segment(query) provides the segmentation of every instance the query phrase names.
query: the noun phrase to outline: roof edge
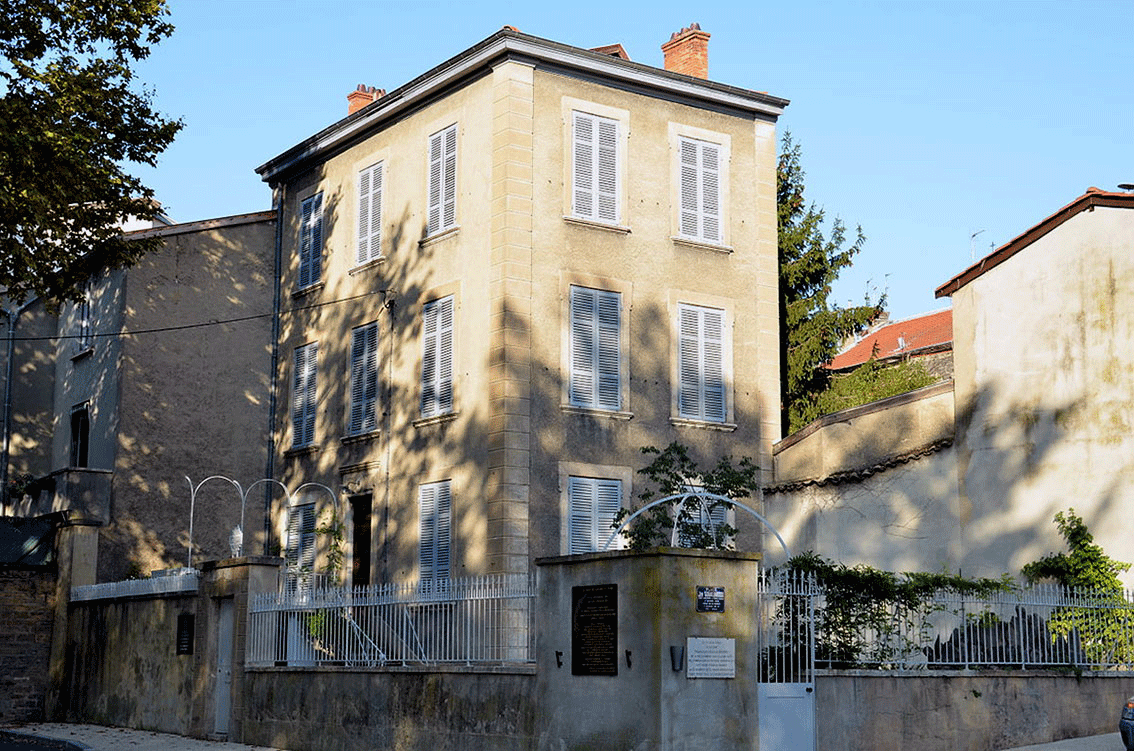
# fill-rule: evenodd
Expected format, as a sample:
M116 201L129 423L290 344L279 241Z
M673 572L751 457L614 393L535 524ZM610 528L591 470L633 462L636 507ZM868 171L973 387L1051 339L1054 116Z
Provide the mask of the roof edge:
M452 57L358 111L338 121L254 169L264 182L270 182L282 173L333 148L385 120L395 116L447 86L460 81L506 56L586 70L610 78L635 83L677 96L697 98L713 104L778 118L790 101L768 94L672 72L667 70L530 35L505 27L478 43Z
M1081 212L1099 207L1120 208L1134 208L1134 193L1103 191L1097 188L1089 188L1086 192L1056 212L1003 245L936 289L935 298L950 296L961 288L1007 260Z
M123 233L123 237L130 239L144 239L152 237L164 237L194 232L275 220L278 212L271 210L263 211L202 220L159 227L142 229Z

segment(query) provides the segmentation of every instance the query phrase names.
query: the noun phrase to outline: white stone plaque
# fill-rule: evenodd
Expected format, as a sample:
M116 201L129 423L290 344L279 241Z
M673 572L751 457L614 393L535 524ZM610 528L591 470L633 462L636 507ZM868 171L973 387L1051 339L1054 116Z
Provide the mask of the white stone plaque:
M735 678L735 638L688 637L686 649L686 677L690 679L699 678Z

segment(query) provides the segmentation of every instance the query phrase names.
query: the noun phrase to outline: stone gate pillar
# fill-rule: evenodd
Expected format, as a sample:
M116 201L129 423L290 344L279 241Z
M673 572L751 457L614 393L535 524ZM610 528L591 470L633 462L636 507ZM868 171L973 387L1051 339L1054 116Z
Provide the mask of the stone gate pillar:
M661 548L639 553L624 551L540 559L536 659L538 666L537 715L541 720L540 749L561 749L691 751L695 749L758 749L757 674L757 581L761 555L749 553Z

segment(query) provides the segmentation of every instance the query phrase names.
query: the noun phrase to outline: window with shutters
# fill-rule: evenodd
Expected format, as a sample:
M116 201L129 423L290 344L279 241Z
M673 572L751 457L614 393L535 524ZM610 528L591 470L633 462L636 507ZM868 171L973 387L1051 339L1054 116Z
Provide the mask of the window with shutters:
M571 555L601 551L614 531L614 520L622 506L623 485L620 479L572 476L568 478L567 497L567 553ZM609 549L620 549L625 547L624 537L620 536L612 541Z
M302 201L299 234L299 255L298 288L303 289L321 282L321 271L323 247L323 194L320 192Z
M361 435L378 429L377 414L378 388L378 323L374 322L352 330L350 364L350 382L351 392L348 432L351 436Z
M384 162L379 162L362 169L358 174L358 186L357 242L355 263L360 266L381 258L382 201L384 174Z
M423 309L422 333L423 345L421 391L421 417L426 418L452 413L453 408L454 334L454 298L452 295L426 303Z
M457 133L457 125L454 124L430 136L428 151L428 186L427 237L454 228L456 224Z
M722 164L720 145L700 140L682 137L679 141L679 233L682 237L713 243L723 243L721 174Z
M419 485L419 574L422 584L450 578L451 528L451 503L450 480Z
M92 349L94 344L92 318L92 285L89 281L84 285L82 296L76 304L74 309L76 334L73 349L76 354L86 353Z
M621 174L619 159L619 121L574 110L572 117L572 189L571 213L575 217L603 223L618 224L620 220L620 196Z
M622 409L621 293L578 286L570 286L569 375L568 398L570 406L615 411Z
M735 512L722 502L698 495L690 498L683 504L675 503L672 513L676 520L683 519L685 524L678 527L678 546L683 548L706 547L730 547L734 542L733 535L725 533L734 526ZM687 483L681 490L686 493L701 494L705 492L703 487Z
M315 504L301 504L289 507L288 529L285 558L289 568L295 571L312 572L315 564L316 542Z
M685 304L679 304L678 309L678 381L677 408L680 417L700 421L724 423L727 417L726 358L727 354L724 310Z
M318 346L316 342L295 348L294 356L292 399L291 412L292 416L293 448L300 448L313 445L314 441L316 408Z

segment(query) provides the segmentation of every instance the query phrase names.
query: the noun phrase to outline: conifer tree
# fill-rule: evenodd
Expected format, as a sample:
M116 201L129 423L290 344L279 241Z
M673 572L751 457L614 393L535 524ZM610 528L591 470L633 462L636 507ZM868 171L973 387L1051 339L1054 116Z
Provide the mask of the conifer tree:
M801 163L801 148L785 132L777 166L777 191L781 336L781 398L782 424L786 433L794 432L819 415L818 397L829 387L830 375L822 366L834 356L845 339L862 331L881 312L884 299L866 300L863 305L844 308L830 302L831 287L841 271L848 267L866 240L860 226L856 228L854 238L849 244L846 229L838 217L831 223L829 236L824 234L825 210L806 202L804 196L804 173Z

